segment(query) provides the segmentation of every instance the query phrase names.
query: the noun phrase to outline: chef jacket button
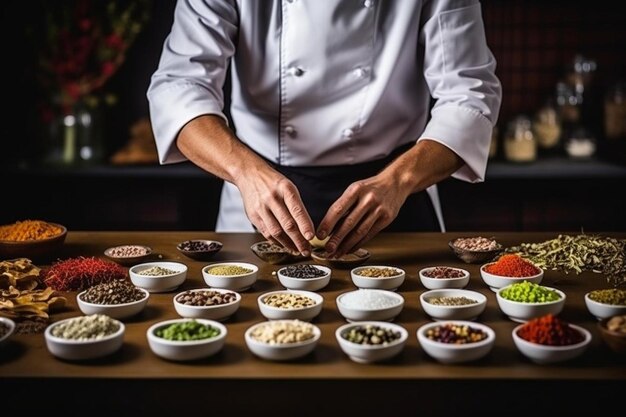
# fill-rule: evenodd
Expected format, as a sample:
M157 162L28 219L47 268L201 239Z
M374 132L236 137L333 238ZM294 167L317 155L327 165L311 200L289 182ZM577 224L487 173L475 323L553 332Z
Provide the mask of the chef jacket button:
M288 70L290 74L295 76L298 77L302 76L304 74L304 70L302 68L298 67L292 67Z
M367 74L367 69L363 68L356 68L353 72L356 77L361 78L365 77Z
M353 129L347 128L348 129L344 129L342 133L343 137L347 138L351 138L354 136L354 132Z
M285 126L284 130L287 135L294 137L296 136L296 131L294 127L290 125L286 126Z
M372 0L365 0L363 4L365 6L363 7L369 8L373 7L374 3L374 1Z

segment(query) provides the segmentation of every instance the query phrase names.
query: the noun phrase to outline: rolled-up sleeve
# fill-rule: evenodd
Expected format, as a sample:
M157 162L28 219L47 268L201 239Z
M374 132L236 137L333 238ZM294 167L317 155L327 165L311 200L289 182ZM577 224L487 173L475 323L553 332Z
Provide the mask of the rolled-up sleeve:
M431 1L422 16L424 22L420 36L420 42L424 48L424 75L435 102L431 114L431 118L419 140L427 139L434 140L448 147L463 159L465 165L452 175L456 178L471 182L484 181L492 130L497 121L502 96L501 85L495 74L496 62L487 45L480 5L477 1Z
M226 120L223 110L224 106L223 87L230 59L234 52L234 40L237 34L238 20L237 8L233 1L187 0L179 0L176 6L174 21L170 34L165 41L158 68L153 75L147 93L150 109L150 116L159 156L159 160L162 164L178 162L186 159L176 146L176 138L182 127L191 120L201 115L208 114L218 115Z

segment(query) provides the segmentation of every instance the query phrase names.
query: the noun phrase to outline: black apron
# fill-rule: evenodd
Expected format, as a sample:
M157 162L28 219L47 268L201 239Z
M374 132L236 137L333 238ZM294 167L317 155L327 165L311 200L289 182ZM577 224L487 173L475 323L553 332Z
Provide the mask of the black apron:
M294 183L299 191L305 207L312 219L314 227L318 226L332 204L342 195L349 185L356 181L371 177L379 173L394 159L415 144L411 143L398 148L387 157L373 161L351 165L329 166L315 166L295 167L270 164L278 171ZM433 205L426 191L410 194L395 220L382 231L391 232L441 231Z

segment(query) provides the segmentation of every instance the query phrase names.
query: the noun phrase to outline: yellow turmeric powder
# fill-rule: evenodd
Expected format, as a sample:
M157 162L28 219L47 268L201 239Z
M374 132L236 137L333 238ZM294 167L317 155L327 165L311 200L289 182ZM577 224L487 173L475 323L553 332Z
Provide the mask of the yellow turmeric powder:
M15 241L40 240L50 238L58 235L62 233L62 228L40 220L23 220L12 224L0 226L0 240Z

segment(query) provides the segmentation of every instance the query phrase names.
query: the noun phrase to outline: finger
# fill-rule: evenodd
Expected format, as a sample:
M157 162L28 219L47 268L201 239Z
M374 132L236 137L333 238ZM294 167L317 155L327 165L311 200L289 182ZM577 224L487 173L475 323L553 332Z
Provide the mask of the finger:
M283 245L279 242L267 231L268 229L263 220L260 216L256 216L252 222L254 227L257 231L259 233L269 242L278 246L282 246Z
M336 255L335 253L347 235L351 233L355 228L367 214L367 209L362 206L357 206L349 215L344 218L336 231L334 231L326 246L326 252L332 256Z
M305 207L298 190L297 190L294 185L293 190L288 190L285 195L285 204L292 218L295 219L296 223L301 235L308 241L312 240L315 236L313 222Z
M281 236L281 238L290 240L290 247L292 247L304 256L308 256L310 253L310 242L302 234L295 219L291 214L286 205L280 203L272 206L274 216L280 226L284 236Z
M294 252L299 251L291 239L285 232L283 228L283 224L271 210L267 210L264 214L263 219L267 229L266 234L272 239L276 241L279 245L283 247L289 251Z
M360 243L370 232L370 231L379 219L374 213L369 213L364 216L358 225L350 232L337 247L334 254L336 257L340 257L346 253L350 253L357 248L356 245Z
M356 182L348 187L348 189L331 205L322 221L321 221L316 234L319 239L323 240L333 231L340 219L347 215L351 208L357 201L357 194L359 187Z

